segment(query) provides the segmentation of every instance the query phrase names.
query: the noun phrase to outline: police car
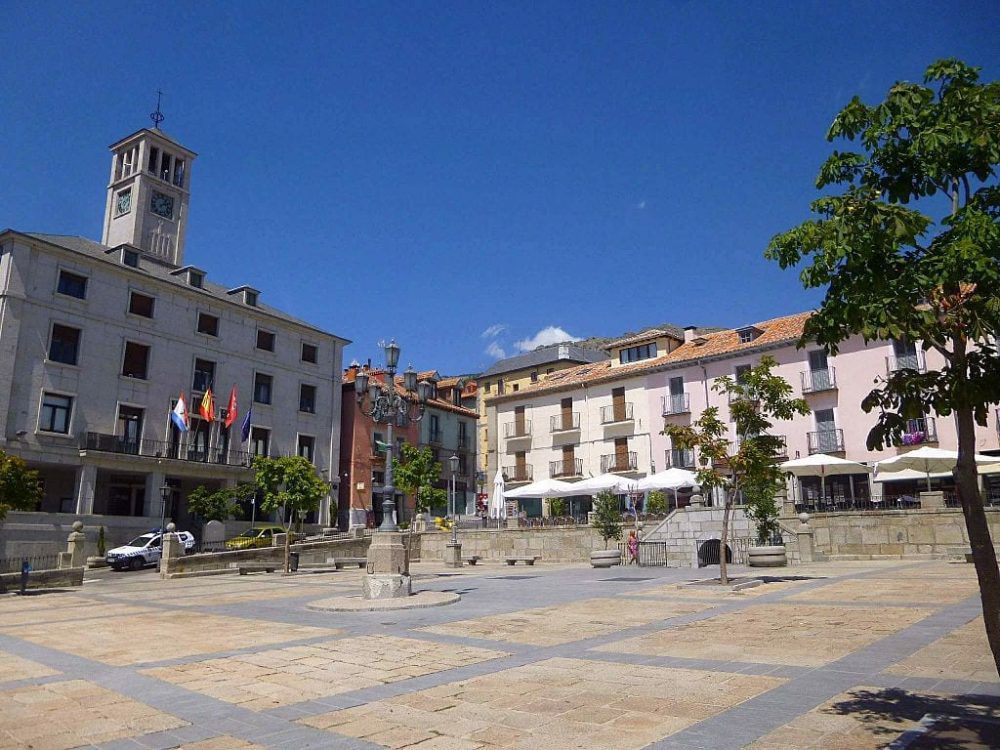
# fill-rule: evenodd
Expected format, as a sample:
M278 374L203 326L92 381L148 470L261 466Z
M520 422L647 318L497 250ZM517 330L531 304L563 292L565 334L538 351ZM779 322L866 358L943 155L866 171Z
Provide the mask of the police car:
M147 565L159 563L162 553L162 535L158 529L137 537L124 545L110 550L106 554L106 561L109 566L118 571L126 569L139 570ZM189 552L194 548L195 542L193 535L189 532L176 532L184 547L185 553Z

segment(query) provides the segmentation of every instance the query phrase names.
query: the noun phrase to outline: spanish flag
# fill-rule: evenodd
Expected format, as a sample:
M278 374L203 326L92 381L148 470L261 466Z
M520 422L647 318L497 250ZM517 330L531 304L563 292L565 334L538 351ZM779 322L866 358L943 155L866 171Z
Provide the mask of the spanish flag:
M215 412L215 408L214 399L211 387L209 385L199 405L199 412L203 419L210 422L214 420Z

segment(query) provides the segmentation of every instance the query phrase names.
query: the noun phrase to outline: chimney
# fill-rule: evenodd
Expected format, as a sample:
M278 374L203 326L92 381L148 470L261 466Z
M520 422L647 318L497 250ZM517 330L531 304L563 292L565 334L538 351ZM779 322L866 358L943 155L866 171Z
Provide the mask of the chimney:
M696 326L687 326L683 328L684 334L684 343L689 343L693 342L696 337Z

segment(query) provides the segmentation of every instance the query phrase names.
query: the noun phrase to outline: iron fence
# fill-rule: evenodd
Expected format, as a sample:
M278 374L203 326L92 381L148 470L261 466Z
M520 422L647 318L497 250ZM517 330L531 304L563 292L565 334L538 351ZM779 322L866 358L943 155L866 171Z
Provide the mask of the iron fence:
M17 573L21 572L23 563L26 562L30 565L30 570L49 570L58 569L59 565L59 555L57 554L39 555L29 555L7 558L0 558L0 573Z

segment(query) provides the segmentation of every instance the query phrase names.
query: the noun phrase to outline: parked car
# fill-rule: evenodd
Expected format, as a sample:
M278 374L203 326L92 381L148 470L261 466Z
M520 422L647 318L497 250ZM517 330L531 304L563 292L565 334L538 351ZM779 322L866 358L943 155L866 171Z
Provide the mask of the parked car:
M162 553L162 533L158 530L154 530L133 539L126 544L107 551L105 559L108 565L115 570L121 570L126 569L139 570L147 565L159 563ZM195 538L190 532L182 531L177 533L184 547L185 553L190 552L195 546Z
M272 541L275 534L280 534L285 533L285 529L280 526L274 525L272 526L265 526L255 527L248 529L239 535L230 539L225 541L225 547L230 550L243 549L272 546Z

